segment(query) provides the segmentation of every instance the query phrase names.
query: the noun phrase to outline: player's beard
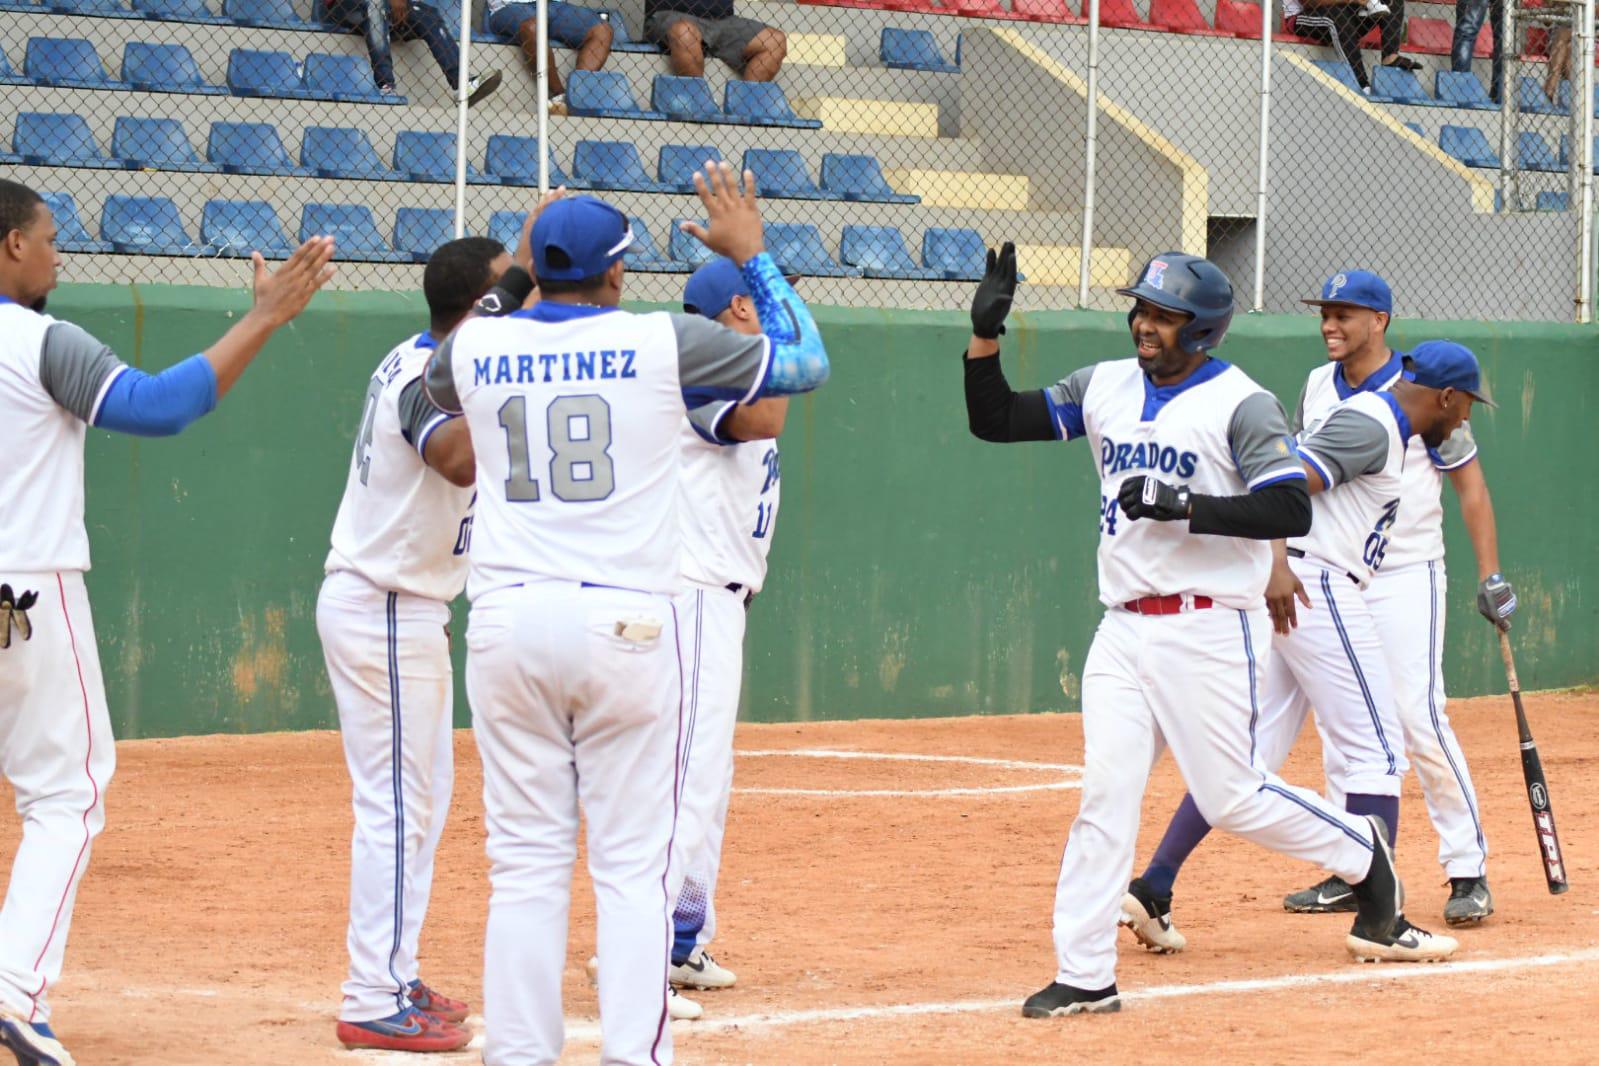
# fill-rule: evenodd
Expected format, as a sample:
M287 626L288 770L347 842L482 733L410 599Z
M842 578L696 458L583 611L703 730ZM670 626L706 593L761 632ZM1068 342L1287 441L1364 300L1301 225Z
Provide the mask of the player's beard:
M41 296L28 307L35 313L43 313L47 304L47 296Z

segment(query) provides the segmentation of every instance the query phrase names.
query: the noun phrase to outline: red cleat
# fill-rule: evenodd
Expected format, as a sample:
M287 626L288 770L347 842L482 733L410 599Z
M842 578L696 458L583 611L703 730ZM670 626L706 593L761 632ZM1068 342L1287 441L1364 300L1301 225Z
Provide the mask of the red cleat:
M439 994L419 980L410 983L409 998L417 1009L445 1021L456 1023L465 1022L470 1012L470 1005L463 1001L453 999Z
M386 1018L362 1022L339 1021L336 1030L338 1040L347 1048L390 1050L408 1052L444 1052L460 1050L471 1042L472 1034L465 1028L441 1020L413 1007Z

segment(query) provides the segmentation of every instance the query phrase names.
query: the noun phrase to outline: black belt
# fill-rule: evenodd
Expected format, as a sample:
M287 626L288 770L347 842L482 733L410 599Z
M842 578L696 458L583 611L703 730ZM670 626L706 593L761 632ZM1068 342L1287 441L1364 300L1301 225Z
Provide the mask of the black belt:
M726 590L734 594L743 596L743 605L747 611L752 603L756 591L747 588L744 584L736 582L730 582L725 585Z
M1302 559L1308 558L1303 550L1291 547L1286 547L1286 554L1291 557ZM1342 571L1343 575L1353 582L1359 588L1362 584L1361 580L1352 573L1347 571ZM1323 568L1333 572L1330 567L1323 566ZM1313 562L1320 562L1320 560L1312 559Z

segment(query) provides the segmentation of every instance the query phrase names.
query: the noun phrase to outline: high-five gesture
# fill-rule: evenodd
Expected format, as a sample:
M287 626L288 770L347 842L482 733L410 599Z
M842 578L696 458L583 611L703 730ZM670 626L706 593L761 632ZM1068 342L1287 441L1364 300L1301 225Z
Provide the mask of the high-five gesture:
M971 312L974 337L985 340L995 340L1005 332L1004 322L1011 308L1017 283L1016 257L1014 243L1006 241L997 253L992 249L988 250L985 274L974 296Z
M271 272L259 252L252 253L254 268L254 306L252 310L274 329L287 323L303 311L312 296L335 273L330 261L334 253L333 237L321 236L311 238L294 251L279 269Z
M567 190L564 184L546 192L539 200L533 209L528 212L520 233L519 241L513 255L513 262L524 269L531 275L533 271L531 243L531 234L533 226L545 209L552 203L566 195Z
M707 246L711 251L731 259L740 265L764 251L764 237L753 172L744 170L742 191L735 172L727 162L708 161L703 172L696 172L693 179L696 191L705 209L708 224L703 227L692 221L682 222L681 229Z

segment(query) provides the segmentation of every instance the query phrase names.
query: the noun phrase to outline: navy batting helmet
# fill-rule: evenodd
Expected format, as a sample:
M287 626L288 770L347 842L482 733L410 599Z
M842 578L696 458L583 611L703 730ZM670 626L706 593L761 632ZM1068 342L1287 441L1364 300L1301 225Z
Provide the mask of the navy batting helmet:
M1220 345L1230 324L1234 309L1233 289L1225 274L1211 262L1201 257L1179 252L1165 252L1152 257L1141 269L1136 284L1115 290L1120 294L1142 300L1163 308L1189 314L1193 318L1179 330L1178 344L1186 352L1206 351ZM1129 325L1136 310L1129 312Z

